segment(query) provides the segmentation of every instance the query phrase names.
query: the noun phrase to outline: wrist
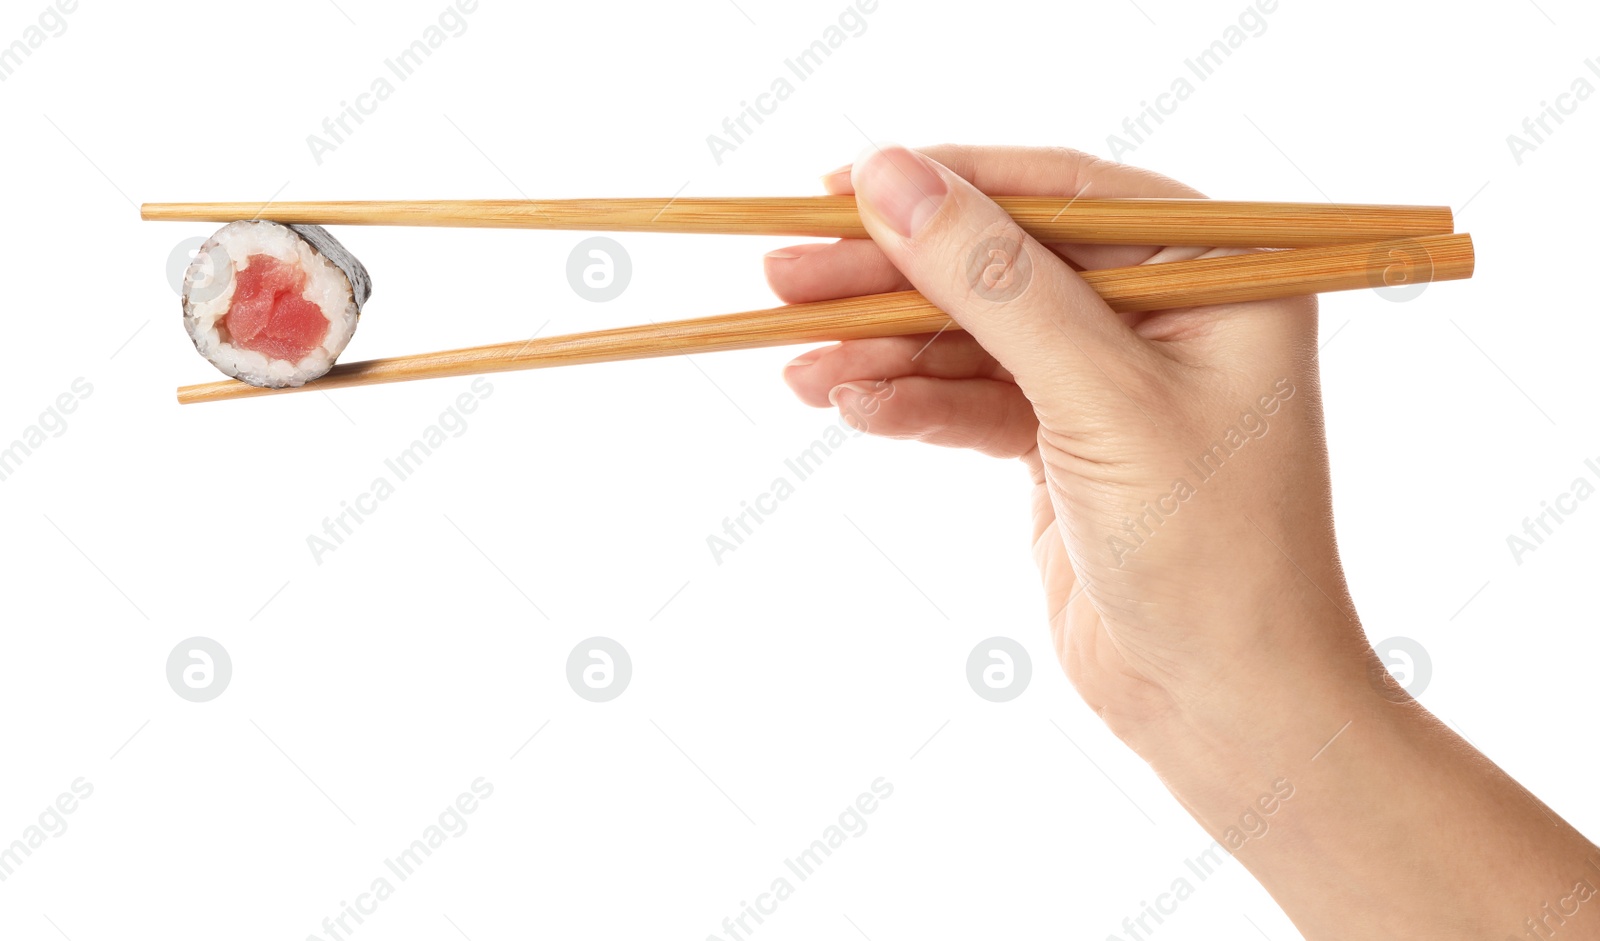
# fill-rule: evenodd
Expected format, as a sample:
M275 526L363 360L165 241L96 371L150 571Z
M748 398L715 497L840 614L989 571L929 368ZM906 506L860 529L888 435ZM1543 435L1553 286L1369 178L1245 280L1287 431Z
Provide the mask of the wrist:
M1264 643L1220 666L1165 691L1166 708L1131 727L1113 729L1156 770L1179 797L1196 809L1214 802L1227 807L1316 760L1333 747L1351 724L1393 723L1401 713L1419 709L1392 681L1358 630L1350 637L1347 623L1307 626L1297 636L1318 638L1317 643L1292 642L1283 650Z
M1208 688L1175 691L1167 715L1138 729L1134 746L1217 844L1247 867L1310 938L1389 936L1450 939L1519 936L1558 900L1572 901L1575 881L1600 871L1600 850L1392 683L1371 649L1363 644L1336 656L1241 658L1239 671Z

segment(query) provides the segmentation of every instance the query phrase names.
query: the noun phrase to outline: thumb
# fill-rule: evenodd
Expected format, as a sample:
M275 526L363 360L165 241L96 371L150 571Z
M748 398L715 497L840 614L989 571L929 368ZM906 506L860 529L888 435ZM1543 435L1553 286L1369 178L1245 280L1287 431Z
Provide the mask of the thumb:
M895 146L873 149L854 164L852 181L865 228L887 257L923 295L946 312L1010 372L1049 428L1069 433L1090 417L1098 427L1109 416L1143 409L1130 398L1128 386L1147 386L1154 362L1154 353L1063 260L1026 234L1000 207L960 176L923 155Z

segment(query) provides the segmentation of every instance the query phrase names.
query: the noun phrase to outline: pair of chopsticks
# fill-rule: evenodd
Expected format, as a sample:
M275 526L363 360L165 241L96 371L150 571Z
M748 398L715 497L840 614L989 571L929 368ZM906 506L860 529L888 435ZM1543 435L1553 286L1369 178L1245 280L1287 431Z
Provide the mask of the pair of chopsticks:
M1240 202L1193 199L1088 199L1004 197L995 200L1029 233L1043 242L1267 248L1278 251L1082 272L1082 277L1115 311L1130 312L1273 299L1301 294L1469 278L1475 263L1470 235L1456 234L1449 207ZM650 357L934 332L952 327L950 317L913 290L336 365L327 374L298 388L266 389L231 380L180 387L177 400L184 404L300 391ZM285 224L402 225L837 237L866 237L852 196L775 198L269 203L151 203L140 208L145 220L226 222L261 217Z

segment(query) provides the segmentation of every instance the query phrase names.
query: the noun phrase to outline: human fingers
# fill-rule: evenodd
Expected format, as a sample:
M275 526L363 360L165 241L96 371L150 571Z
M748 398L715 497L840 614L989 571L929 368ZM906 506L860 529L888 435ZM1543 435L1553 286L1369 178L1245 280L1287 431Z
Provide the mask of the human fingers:
M979 378L1010 382L1011 375L969 335L957 328L942 333L854 340L810 351L790 362L784 369L784 379L806 404L821 408L830 404L829 393L835 386L854 380L873 380L909 376L921 376L945 379Z
M852 427L879 436L915 440L947 447L971 449L995 457L1016 458L1034 449L1038 424L1030 403L1013 383L988 379L944 379L921 376L904 376L887 380L844 382L829 391L829 400Z

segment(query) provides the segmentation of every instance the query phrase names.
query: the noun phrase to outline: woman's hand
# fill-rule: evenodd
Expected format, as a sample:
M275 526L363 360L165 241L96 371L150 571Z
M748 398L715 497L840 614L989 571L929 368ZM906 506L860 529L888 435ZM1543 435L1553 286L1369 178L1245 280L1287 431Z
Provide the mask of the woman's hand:
M768 255L767 277L782 299L797 302L916 287L962 327L931 336L852 341L806 354L789 365L785 379L811 405L833 405L866 431L1021 459L1033 478L1035 548L1058 654L1078 692L1157 772L1189 812L1250 869L1309 938L1600 938L1600 851L1394 685L1363 638L1336 555L1316 360L1316 303L1310 298L1117 316L1075 271L1192 258L1206 249L1037 244L984 194L1196 198L1198 193L1162 177L1063 150L940 147L917 154L891 147L825 178L831 192L854 192L871 239L801 246ZM1130 919L1114 937L1146 938L1153 926Z
M809 405L835 405L871 433L967 448L1024 461L1034 484L1034 552L1044 580L1049 620L1063 665L1084 699L1137 748L1152 724L1166 722L1220 685L1290 663L1362 676L1369 664L1336 556L1316 365L1316 303L1313 297L1122 316L1113 313L1074 272L1219 254L1206 249L1038 244L984 195L1199 197L1199 193L1166 178L1066 150L940 147L920 155L893 147L825 180L832 192L855 192L873 239L801 246L768 255L767 277L783 300L796 302L917 287L967 332L847 342L797 358L784 377Z

